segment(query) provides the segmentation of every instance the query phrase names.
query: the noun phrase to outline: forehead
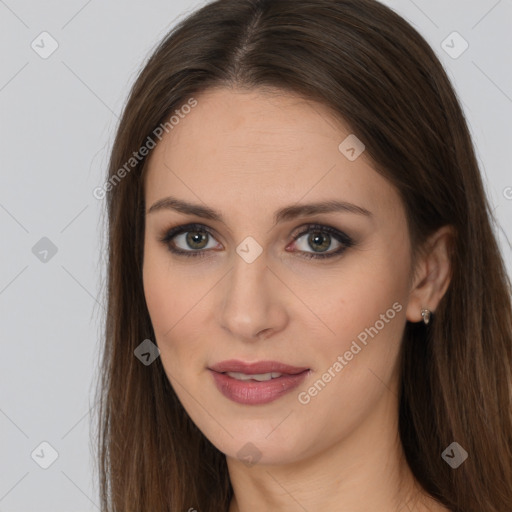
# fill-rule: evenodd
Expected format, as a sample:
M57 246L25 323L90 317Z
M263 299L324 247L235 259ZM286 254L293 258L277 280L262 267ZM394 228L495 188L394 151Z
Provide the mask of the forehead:
M146 204L149 205L168 194L197 202L198 199L221 212L244 204L263 211L272 208L268 215L284 204L330 199L350 201L373 211L394 211L397 215L401 207L397 193L390 183L374 170L371 161L364 152L354 161L349 160L338 147L351 133L350 128L325 106L284 91L269 92L260 90L242 91L224 88L209 90L195 97L197 104L186 114L181 114L178 121L151 153L146 176Z

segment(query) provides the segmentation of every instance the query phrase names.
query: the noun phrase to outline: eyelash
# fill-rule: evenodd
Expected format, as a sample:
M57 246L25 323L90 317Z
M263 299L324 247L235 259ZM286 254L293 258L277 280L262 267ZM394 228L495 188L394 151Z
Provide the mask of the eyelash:
M313 232L327 233L337 240L342 246L334 252L326 253L314 253L302 252L301 257L318 260L335 257L342 254L347 249L354 245L354 241L346 234L334 228L328 226L317 224L308 224L302 231L294 236L293 241L295 242L304 235ZM205 232L210 236L214 238L213 234L205 225L194 223L174 227L167 231L158 241L164 244L171 253L181 256L190 257L205 257L207 252L212 249L204 249L185 251L171 246L172 239L179 234L196 231Z

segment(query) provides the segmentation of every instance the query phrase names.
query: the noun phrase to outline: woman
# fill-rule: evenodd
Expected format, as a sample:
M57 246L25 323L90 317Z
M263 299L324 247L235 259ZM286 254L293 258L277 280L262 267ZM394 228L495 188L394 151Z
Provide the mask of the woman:
M374 0L219 0L201 8L179 24L156 49L133 86L113 148L106 187L109 225L108 306L100 395L99 445L102 510L217 511L241 512L267 510L510 512L512 508L512 311L509 282L493 231L491 210L487 202L467 125L446 73L425 40L397 14Z

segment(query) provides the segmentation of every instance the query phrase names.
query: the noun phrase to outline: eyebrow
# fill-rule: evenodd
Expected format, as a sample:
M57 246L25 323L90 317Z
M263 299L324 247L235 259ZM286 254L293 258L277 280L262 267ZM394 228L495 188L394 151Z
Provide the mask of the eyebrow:
M346 212L361 215L372 218L373 214L368 210L362 207L348 202L335 200L324 201L300 205L291 205L278 210L274 215L274 225L286 221L292 220L301 216L335 212ZM210 220L225 223L220 213L206 206L190 203L170 196L159 200L152 205L147 211L148 214L164 210L172 210L187 214L195 215Z

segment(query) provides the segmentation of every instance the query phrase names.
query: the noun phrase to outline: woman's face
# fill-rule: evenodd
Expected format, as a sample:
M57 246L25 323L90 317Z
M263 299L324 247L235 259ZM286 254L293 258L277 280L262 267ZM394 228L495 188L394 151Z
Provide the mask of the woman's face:
M197 105L181 114L150 155L145 194L146 216L143 275L145 295L163 366L176 394L193 421L211 442L228 456L259 464L296 462L343 443L349 436L389 425L390 410L396 415L397 357L406 320L411 259L405 212L395 188L373 169L362 147L346 127L335 120L323 105L306 101L285 92L280 95L219 89L196 96ZM166 241L161 241L172 228L193 224ZM244 367L228 363L233 360L248 364L263 362L262 366ZM337 210L318 204L339 202ZM270 361L295 368L271 366ZM256 381L248 375L261 374ZM186 254L171 253L173 248Z

